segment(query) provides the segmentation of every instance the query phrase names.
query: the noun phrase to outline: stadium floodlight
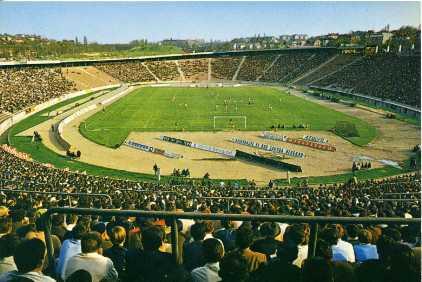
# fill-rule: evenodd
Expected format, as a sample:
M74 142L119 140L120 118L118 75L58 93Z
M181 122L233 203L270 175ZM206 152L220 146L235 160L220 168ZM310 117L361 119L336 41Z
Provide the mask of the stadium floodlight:
M230 120L239 119L243 120L244 128L245 130L247 127L247 117L245 116L221 116L217 115L219 116L213 116L213 126L214 130L218 129L217 125L216 124L216 120L220 119L227 120L229 122ZM225 128L221 128L219 129L223 129Z

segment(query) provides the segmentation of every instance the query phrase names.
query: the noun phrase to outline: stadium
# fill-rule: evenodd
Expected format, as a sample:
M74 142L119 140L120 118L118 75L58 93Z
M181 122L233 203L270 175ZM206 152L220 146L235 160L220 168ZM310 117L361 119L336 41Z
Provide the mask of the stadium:
M100 281L404 281L420 281L420 192L420 130L421 64L420 45L403 52L380 52L372 46L311 47L204 52L98 59L44 60L0 62L0 281Z

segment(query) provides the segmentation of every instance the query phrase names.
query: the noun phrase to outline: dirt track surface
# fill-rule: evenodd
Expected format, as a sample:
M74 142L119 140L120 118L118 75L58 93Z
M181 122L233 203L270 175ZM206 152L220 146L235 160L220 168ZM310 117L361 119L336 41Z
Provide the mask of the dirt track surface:
M257 142L286 148L305 153L305 159L289 158L284 161L302 166L303 173L290 173L290 177L299 176L311 176L339 174L350 171L352 161L355 156L366 156L376 160L391 160L399 162L408 159L412 147L420 142L420 129L413 125L395 120L385 119L383 115L358 108L352 108L344 105L317 100L298 93L294 94L366 120L379 129L379 137L367 146L363 147L356 146L345 140L329 132L303 131L279 131L275 134L284 135L294 138L300 138L305 134L324 137L337 148L337 152L328 152L283 142L270 140L259 137L261 132L189 132L133 132L129 135L128 139L183 155L182 159L171 159L164 156L138 150L125 146L116 149L106 148L84 138L79 132L78 127L81 122L94 113L93 111L81 116L65 127L64 132L64 138L83 153L80 161L102 166L136 172L152 173L152 168L155 163L161 168L162 175L168 175L176 168L180 169L189 168L192 177L201 177L207 172L214 178L234 179L243 178L252 179L264 183L271 179L286 177L286 172L246 162L228 159L217 154L162 141L158 139L160 135L165 135L204 144L230 149L236 149L268 156L270 153L230 142L229 138L236 137ZM64 154L64 150L57 144L49 130L53 121L49 121L27 131L28 134L37 129L43 137L45 144L54 151ZM383 166L379 162L373 160L372 167L378 167Z

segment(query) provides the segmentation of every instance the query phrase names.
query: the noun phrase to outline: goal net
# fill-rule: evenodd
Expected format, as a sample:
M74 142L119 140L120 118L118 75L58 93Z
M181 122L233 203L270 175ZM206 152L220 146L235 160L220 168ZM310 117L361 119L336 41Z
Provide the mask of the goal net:
M230 129L228 130L235 129L246 129L247 127L247 117L245 116L213 116L213 128L216 130L225 130Z

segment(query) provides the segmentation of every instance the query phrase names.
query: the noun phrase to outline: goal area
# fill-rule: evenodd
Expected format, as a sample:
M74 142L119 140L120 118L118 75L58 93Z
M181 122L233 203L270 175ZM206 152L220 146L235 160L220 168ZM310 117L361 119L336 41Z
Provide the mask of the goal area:
M235 129L246 129L247 127L247 117L245 116L213 116L213 126L214 130L225 130L230 129L228 130Z

